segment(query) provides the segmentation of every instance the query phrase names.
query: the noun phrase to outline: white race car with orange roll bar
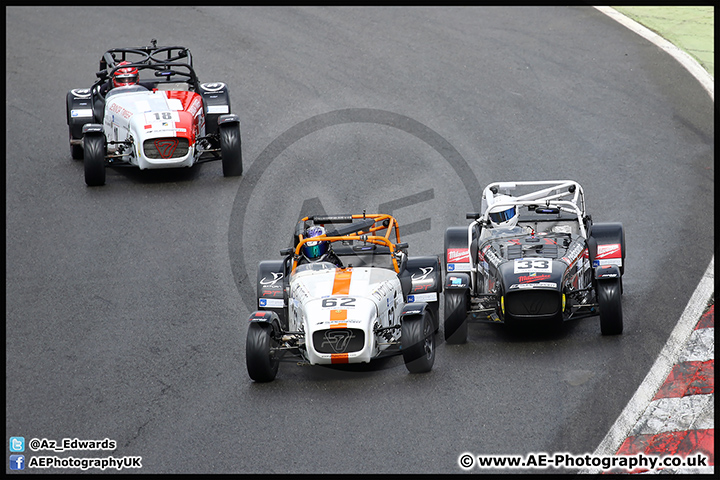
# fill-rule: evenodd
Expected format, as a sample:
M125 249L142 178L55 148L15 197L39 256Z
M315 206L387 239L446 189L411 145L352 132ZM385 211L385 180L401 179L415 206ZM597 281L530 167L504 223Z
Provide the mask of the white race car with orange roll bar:
M435 337L439 327L439 298L442 288L440 259L436 256L408 257L406 243L400 242L398 222L390 214L362 214L306 216L297 223L291 247L282 251L283 259L261 261L258 268L257 281L258 310L250 314L246 346L246 363L249 377L257 382L274 381L281 361L290 361L313 365L330 365L368 363L375 359L392 355L402 355L407 369L414 373L426 372L432 369L435 357ZM333 262L324 257L316 261L309 261L303 254L303 247L310 242L326 242L333 255ZM325 234L306 238L307 229L314 226L326 228Z

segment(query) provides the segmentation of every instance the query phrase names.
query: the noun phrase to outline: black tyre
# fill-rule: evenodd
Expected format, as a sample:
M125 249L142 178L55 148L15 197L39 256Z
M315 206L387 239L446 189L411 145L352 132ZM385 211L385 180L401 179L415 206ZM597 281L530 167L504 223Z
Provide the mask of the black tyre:
M270 351L275 342L272 337L272 326L255 322L250 322L248 329L246 347L246 364L248 373L251 379L257 382L269 382L274 380L278 371L279 361Z
M74 160L82 160L83 158L83 147L80 145L76 145L70 144L70 149L71 155ZM72 134L70 130L69 139L71 140L73 139Z
M401 339L403 359L407 368L410 373L423 373L428 372L432 369L435 358L435 339L434 326L430 315L426 311L420 316L407 318L402 320L402 328Z
M426 313L427 311L431 317L431 319L434 329L434 333L438 333L440 324L439 315L439 293L438 296L438 301L432 302L427 303Z
M621 334L623 330L623 320L621 300L621 295L622 287L620 278L612 280L605 280L597 282L597 294L600 313L599 313L602 335L614 335Z
M221 150L223 174L225 177L238 176L242 174L243 170L241 146L240 129L239 124L234 123L219 126L220 146Z
M106 146L103 134L93 133L95 134L85 135L83 139L84 149L84 165L85 181L88 186L100 186L105 184L106 176L106 168L105 164Z
M445 339L448 344L461 344L466 342L468 333L467 310L467 291L451 291L446 290L444 294L445 303L444 304L445 313L444 326L444 333Z

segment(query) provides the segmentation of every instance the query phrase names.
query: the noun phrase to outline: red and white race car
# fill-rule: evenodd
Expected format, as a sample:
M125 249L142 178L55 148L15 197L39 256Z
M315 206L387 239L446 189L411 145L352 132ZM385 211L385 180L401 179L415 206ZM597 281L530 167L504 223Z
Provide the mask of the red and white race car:
M239 117L230 111L230 102L227 85L221 82L199 83L192 65L192 55L187 48L179 46L158 47L153 39L150 46L110 49L101 58L97 82L90 88L74 89L68 92L66 105L71 155L75 159L84 161L84 173L87 186L105 185L107 166L128 166L151 169L190 167L197 163L221 159L224 177L242 175L242 159Z

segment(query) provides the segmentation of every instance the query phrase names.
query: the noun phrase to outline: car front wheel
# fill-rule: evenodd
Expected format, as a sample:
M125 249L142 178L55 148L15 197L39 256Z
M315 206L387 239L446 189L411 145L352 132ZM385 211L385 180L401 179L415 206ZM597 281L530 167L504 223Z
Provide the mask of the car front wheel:
M446 291L444 295L444 317L444 331L445 339L448 344L462 344L466 342L468 333L467 310L467 291Z
M255 322L250 322L248 329L246 347L246 364L248 373L251 379L257 382L269 382L275 380L279 365L279 361L271 351L271 347L275 342L272 336L272 326Z
M602 335L614 335L621 334L623 330L623 320L621 300L622 289L621 278L611 280L605 280L598 282L597 289L597 293L600 313L599 313Z
M403 359L408 370L412 373L424 373L430 371L433 367L435 356L435 337L433 320L426 310L421 316L407 318L402 320L402 328L401 339Z
M223 175L227 177L242 175L243 170L241 146L240 127L238 123L224 124L219 126L219 130Z
M85 181L88 186L100 186L105 184L106 176L105 156L106 150L105 140L103 134L93 133L95 134L86 134L83 139L84 161L84 169Z

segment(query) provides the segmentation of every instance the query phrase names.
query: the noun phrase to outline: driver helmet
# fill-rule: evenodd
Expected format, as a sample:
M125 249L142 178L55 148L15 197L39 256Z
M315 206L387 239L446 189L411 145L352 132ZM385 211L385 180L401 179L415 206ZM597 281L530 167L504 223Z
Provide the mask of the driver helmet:
M306 257L310 259L316 259L326 253L328 248L328 241L309 241L303 245L303 252ZM323 235L325 235L326 231L324 227L320 226L312 226L306 230L306 238L311 238Z
M118 87L136 85L139 83L139 76L138 69L134 67L127 67L125 68L121 68L115 71L113 75L113 86ZM128 61L124 61L120 63L119 62L118 66L127 65L131 64Z
M516 205L506 205L514 200L512 196L500 194L495 196L493 200L493 205L500 204L505 204L503 205L491 206L488 210L488 218L493 228L511 228L517 225L518 219L518 213Z

